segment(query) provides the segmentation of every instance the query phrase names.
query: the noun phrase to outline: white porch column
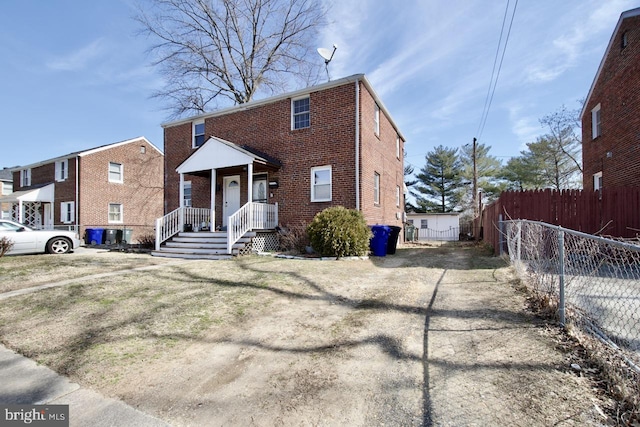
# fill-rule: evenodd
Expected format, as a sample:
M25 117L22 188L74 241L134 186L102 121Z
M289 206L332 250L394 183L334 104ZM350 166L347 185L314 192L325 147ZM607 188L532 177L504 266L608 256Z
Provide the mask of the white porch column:
M179 177L179 207L182 208L184 207L184 174L180 172Z
M25 220L24 215L24 208L23 201L21 200L19 200L19 205L18 214L19 222L23 225Z
M252 198L253 180L253 163L249 163L247 166L248 180L248 202L252 202Z
M216 189L216 184L217 178L215 169L211 169L211 197L210 220L211 224L210 227L210 231L215 231L216 227L215 222L215 211Z

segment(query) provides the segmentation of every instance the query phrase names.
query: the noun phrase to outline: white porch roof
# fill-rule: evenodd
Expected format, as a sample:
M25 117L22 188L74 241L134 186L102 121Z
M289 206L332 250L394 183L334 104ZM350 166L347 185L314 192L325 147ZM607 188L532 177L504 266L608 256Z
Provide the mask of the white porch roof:
M181 164L175 169L179 174L186 174L201 171L255 163L256 162L264 164L274 164L273 161L250 151L233 143L217 137L211 137Z
M14 192L8 195L2 196L0 198L0 202L7 203L32 202L43 202L54 203L54 184L52 183L39 188Z

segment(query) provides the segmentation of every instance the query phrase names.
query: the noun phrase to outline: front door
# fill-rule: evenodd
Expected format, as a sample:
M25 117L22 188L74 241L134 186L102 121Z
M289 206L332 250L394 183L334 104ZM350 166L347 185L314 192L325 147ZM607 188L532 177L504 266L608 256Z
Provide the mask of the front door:
M240 209L240 175L236 175L232 176L223 177L223 217L222 221L224 226L227 226L228 217Z

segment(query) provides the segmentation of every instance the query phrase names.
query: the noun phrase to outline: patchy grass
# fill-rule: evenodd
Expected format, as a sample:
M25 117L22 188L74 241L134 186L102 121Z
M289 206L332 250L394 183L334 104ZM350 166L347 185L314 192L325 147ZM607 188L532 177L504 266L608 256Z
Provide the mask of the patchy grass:
M129 254L114 252L96 251L95 253L81 254L66 254L62 255L50 254L7 256L0 258L0 293L72 279L81 278L89 275L114 271L120 271L134 268L171 262L171 260L164 258L155 258L145 254Z

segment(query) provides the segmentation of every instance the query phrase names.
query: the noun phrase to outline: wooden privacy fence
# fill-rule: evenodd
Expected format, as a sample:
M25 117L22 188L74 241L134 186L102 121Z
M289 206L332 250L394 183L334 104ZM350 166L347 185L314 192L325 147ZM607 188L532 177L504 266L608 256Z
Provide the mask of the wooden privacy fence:
M485 207L476 222L475 229L481 227L480 235L484 241L492 245L495 255L499 254L500 242L499 219L521 219L539 221L586 233L625 238L633 238L640 235L640 188L606 188L599 191L575 190L551 190L513 191L503 192L499 199Z

